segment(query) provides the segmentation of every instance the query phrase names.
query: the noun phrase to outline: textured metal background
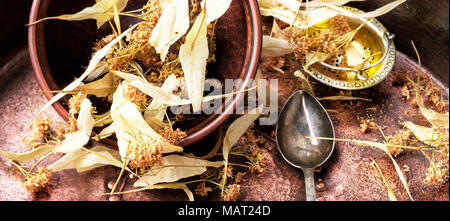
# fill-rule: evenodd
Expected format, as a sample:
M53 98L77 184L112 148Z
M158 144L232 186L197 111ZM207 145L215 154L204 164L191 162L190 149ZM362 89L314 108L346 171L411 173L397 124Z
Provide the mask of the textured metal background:
M375 159L400 200L408 200L389 158L381 151L368 147L362 147L337 141L335 150L330 158L322 167L321 172L315 174L316 180L320 179L325 183L325 187L317 192L318 200L388 200L386 189L381 179L370 165L370 157ZM376 87L353 94L371 99L375 102L362 102L358 105L354 102L322 102L327 109L334 109L338 113L330 113L338 138L347 138L383 141L380 133L373 129L367 134L361 134L358 117L369 117L382 126L387 126L384 133L388 136L394 134L396 130L400 129L398 121L411 120L419 123L414 114L419 114L418 110L401 99L400 87L392 87L392 74L387 79ZM78 174L73 169L54 174L55 182L49 195L34 199L21 185L23 178L19 171L2 157L0 163L0 200L110 200L105 196L101 196L102 193L109 192L108 183L115 180L121 170L109 166ZM20 138L29 132L26 126L40 107L46 102L35 79L27 56L19 60L23 65L12 80L7 84L0 87L0 121L2 125L0 132L0 148L5 151L22 152L28 150L20 142ZM267 161L263 175L248 175L241 185L242 193L238 200L305 200L303 176L300 170L294 168L284 161L278 151L274 142L269 140L264 151ZM449 200L448 182L442 186L434 186L423 183L425 169L429 166L426 158L414 151L408 151L398 156L397 161L401 167L406 164L410 167L410 172L406 173L413 197L417 200ZM111 200L187 200L185 194L178 190L151 190L112 198ZM197 153L207 152L217 139L214 135L185 150ZM402 54L398 54L395 70L410 70L417 65ZM131 190L134 180L127 178L125 184L121 184L123 190ZM265 132L269 138L275 127L265 126L257 129ZM53 109L48 109L45 114L52 116L56 120L62 120ZM216 193L204 198L198 198L198 200L221 200ZM334 90L322 86L320 94L335 94ZM290 88L282 88L284 94L291 93ZM58 155L45 161L44 165L56 159ZM367 111L367 108L375 108L375 111ZM409 112L408 116L403 115L405 110ZM282 87L287 82L279 82ZM448 98L448 88L444 95Z

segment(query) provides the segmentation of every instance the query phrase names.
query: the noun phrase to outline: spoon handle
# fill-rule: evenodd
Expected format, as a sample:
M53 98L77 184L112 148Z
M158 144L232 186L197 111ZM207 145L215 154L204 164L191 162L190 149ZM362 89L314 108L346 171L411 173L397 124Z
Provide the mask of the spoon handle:
M305 180L306 198L307 201L316 201L316 196L314 178L314 169L312 168L304 168L303 171Z

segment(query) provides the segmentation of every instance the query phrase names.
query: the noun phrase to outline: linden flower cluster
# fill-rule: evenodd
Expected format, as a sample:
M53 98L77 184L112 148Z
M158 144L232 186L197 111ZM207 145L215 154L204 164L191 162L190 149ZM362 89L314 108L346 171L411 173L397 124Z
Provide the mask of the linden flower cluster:
M161 10L160 1L150 1L144 6L144 10L142 13L143 18L144 16L146 23L147 21L150 27L155 27L158 21L162 11ZM147 39L150 37L149 35Z
M147 168L155 164L162 164L162 158L161 145L156 142L145 142L143 143L133 143L128 147L126 156L129 161L128 163L131 168L139 170L140 173L143 174Z
M221 195L224 201L236 201L240 194L240 188L239 184L247 173L246 171L239 171L237 167L245 168L251 173L261 175L264 171L265 161L265 157L259 145L264 144L265 140L261 136L255 135L255 131L248 129L240 139L239 143L233 147L236 155L245 157L245 164L241 164L229 165L225 167L210 169L201 175L202 179L207 179L218 186L222 191ZM200 183L195 190L195 194L202 196L206 196L212 189L208 187L204 183Z
M43 135L49 134L50 133L50 129L51 119L49 118L41 118L36 121L36 127L39 133Z
M234 185L230 185L224 190L224 194L222 196L225 202L226 201L236 201L238 197L240 194L240 186L236 184L232 184Z
M330 18L329 21L330 29L326 29L322 30L320 29L316 32L309 34L303 30L293 27L289 27L284 30L287 36L291 38L294 44L294 49L297 59L304 63L305 61L305 53L312 50L329 54L332 58L338 51L338 46L333 41L337 40L339 37L344 35L350 32L351 30L350 26L344 16L340 15Z
M41 145L45 137L51 134L50 127L50 126L52 122L51 118L47 117L42 117L42 116L37 119L35 125L34 123L34 128L35 130L31 135L30 137L24 138L21 140L23 144L34 149Z
M246 148L246 153L247 151L249 155L247 164L249 165L249 171L252 173L257 173L261 174L264 172L265 160L266 160L264 155L262 151L259 146L260 145L264 144L265 140L261 137L255 135L255 132L250 129L245 132L243 144Z
M126 99L136 104L140 109L144 109L148 106L149 102L148 96L139 90L137 88L130 85L127 85L126 92L124 96Z
M375 123L368 119L364 120L361 120L360 129L363 134L368 132L369 129L375 127L376 127Z
M249 166L249 171L253 173L257 173L262 174L264 171L265 161L265 157L260 149L256 149L252 151L251 156L254 158L249 162L250 168Z
M423 77L423 81L425 84L425 91L426 91L425 95L428 99L439 112L444 112L447 107L448 109L448 102L444 101L442 95L442 91L440 88L436 87L429 75L427 75Z
M136 168L141 170L142 173L146 168L156 164L162 163L162 155L160 141L153 142L147 141L149 142L138 143L130 145L127 151L127 157L130 161L129 163L132 168ZM176 130L172 130L172 128L167 127L163 129L157 129L156 132L160 134L163 138L166 141L173 145L179 145L181 142L187 135L186 133L177 128Z
M144 21L137 26L136 30L127 34L127 40L129 43L125 46L120 45L120 47L111 49L106 56L106 62L111 70L123 71L127 72L131 68L132 70L134 61L140 62L145 68L158 70L162 64L159 58L159 56L154 49L148 42L149 39L152 34L154 28L158 22L162 11L160 5L160 1L150 1L144 6L140 16ZM94 53L114 39L115 35L112 34L97 42L93 49Z
M436 87L431 78L427 75L423 75L420 86L421 90L426 91L425 96L438 112L444 112L448 107L448 102L445 102L442 97L442 92L440 88ZM415 85L411 79L414 79L414 74L420 74L416 72L410 71L403 72L399 71L399 72L394 73L395 80L394 78L395 83L401 85L402 98L409 101L412 105L417 106L417 103L415 95Z
M86 95L78 94L77 95L73 95L69 100L68 104L69 108L69 113L72 117L80 111L82 101L86 98Z
M37 174L33 174L29 175L23 185L29 192L34 193L38 193L47 192L50 183L51 177L51 172L47 169L42 167L38 169L38 173Z
M448 181L448 168L443 167L441 162L438 163L431 163L431 165L427 170L426 175L425 173L426 179L425 177L424 182L437 185L440 185Z
M175 145L179 145L187 135L184 131L182 131L178 128L175 130L169 127L165 127L164 129L157 129L156 132L161 135L164 139L165 140L171 144Z
M208 193L212 191L212 188L211 187L207 187L205 182L201 182L198 186L197 184L196 190L195 188L194 194L204 197L208 195Z
M399 145L397 146L392 146L388 146L388 150L391 155L395 157L397 156L401 153L402 149L401 147L397 147L400 146L407 146L412 135L412 132L409 130L400 130L396 132L396 133L393 137L389 139L388 144L397 145Z
M65 133L70 133L76 131L78 127L77 123L76 114L78 114L80 110L82 101L86 98L86 95L80 94L76 94L78 95L73 95L69 100L68 104L69 108L69 112L70 116L68 121L70 126L65 129Z
M223 177L225 173L226 175L228 175L226 176L232 178L233 176L233 167L231 166L227 166L226 170L224 166L220 172L220 177Z

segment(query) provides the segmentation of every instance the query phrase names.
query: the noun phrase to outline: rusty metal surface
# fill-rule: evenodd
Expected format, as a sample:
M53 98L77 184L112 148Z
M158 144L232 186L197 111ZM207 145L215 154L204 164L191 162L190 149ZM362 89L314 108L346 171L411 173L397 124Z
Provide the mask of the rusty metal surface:
M317 196L319 200L335 201L348 200L352 201L381 200L389 200L385 186L370 164L370 157L376 160L399 200L409 200L396 174L393 165L387 155L373 148L357 146L349 143L337 142L332 156L322 167L321 171L315 174L316 181L321 180ZM0 158L0 200L152 200L176 201L188 199L181 190L151 190L111 197L100 195L110 191L107 184L116 179L121 169L108 166L77 174L74 169L53 173L54 182L48 195L34 197L22 187L23 178L19 171L3 158ZM344 101L323 101L325 108L337 111L330 113L336 132L336 137L382 141L380 133L374 130L362 135L359 119L370 118L381 126L386 126L385 135L391 135L400 128L398 121L408 120L419 121L415 115L419 111L401 99L400 87L392 87L392 74L387 79L376 87L354 93L353 95L373 99L373 102L360 103ZM5 151L20 152L28 150L20 143L20 138L30 131L26 127L34 115L46 101L45 97L41 94L27 57L21 60L24 65L7 84L0 85L0 122L2 122L0 132L0 149ZM297 201L305 200L303 177L301 171L292 167L282 159L274 142L269 139L263 152L267 158L265 172L261 175L249 175L241 184L241 194L238 200L252 200ZM415 151L406 151L396 158L401 168L405 163L411 170L405 174L414 200L449 200L449 189L448 182L442 186L427 185L423 182L425 169L429 166L426 159ZM410 70L416 68L416 64L399 52L394 70ZM185 149L194 152L202 151L207 153L216 139L213 135L194 146ZM314 86L319 89L321 95L331 95L338 91L313 82ZM133 180L127 177L119 186L121 190L132 190ZM257 129L267 132L267 137L271 137L274 126L265 126ZM200 200L221 200L217 192L205 198L196 198ZM53 109L48 109L45 114L52 116L56 120L62 120ZM55 156L43 162L44 166L60 156ZM280 81L280 87L289 85L288 80ZM444 88L444 94L448 99L448 88ZM408 116L404 114L405 110L409 112ZM290 93L286 87L285 93ZM368 110L372 106L375 110Z

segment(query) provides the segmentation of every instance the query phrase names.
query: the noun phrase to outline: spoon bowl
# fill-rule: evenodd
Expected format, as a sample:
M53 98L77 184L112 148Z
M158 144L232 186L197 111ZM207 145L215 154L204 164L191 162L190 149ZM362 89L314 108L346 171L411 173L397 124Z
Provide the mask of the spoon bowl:
M334 147L334 140L319 139L320 137L331 138L335 137L333 125L328 114L319 101L306 91L299 90L290 97L282 108L276 127L276 140L278 148L283 158L290 164L295 167L302 169L304 173L307 199L309 201L315 201L315 194L313 172L314 168L323 164L332 154Z

